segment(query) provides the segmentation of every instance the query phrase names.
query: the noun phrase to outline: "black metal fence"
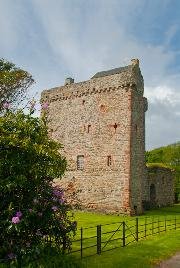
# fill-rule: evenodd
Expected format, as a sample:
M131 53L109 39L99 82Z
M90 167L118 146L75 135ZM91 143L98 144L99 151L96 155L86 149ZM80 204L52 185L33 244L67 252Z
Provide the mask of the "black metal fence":
M144 239L149 236L172 230L180 229L180 215L177 216L165 217L154 218L156 217L150 217L142 218L144 217L135 218L125 221L120 222L116 222L108 224L93 226L85 228L81 228L77 230L76 238L72 242L72 249L70 253L80 254L81 259L82 258L87 256L91 256L96 254L100 254L105 251L111 250L120 247L124 247L134 242Z

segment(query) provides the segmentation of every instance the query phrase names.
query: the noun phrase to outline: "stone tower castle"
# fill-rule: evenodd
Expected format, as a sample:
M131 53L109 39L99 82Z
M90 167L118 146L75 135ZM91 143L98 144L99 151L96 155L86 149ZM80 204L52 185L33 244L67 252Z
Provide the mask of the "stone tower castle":
M143 97L144 87L143 78L139 66L139 60L133 59L130 65L110 70L97 73L89 80L77 83L71 78L66 79L64 86L43 91L41 99L49 102L48 120L48 124L50 135L56 140L63 144L63 153L66 157L68 164L68 169L64 177L60 182L68 192L72 192L80 203L82 208L91 209L107 212L114 212L132 214L142 212L142 183L145 178L145 113L147 109L147 99Z

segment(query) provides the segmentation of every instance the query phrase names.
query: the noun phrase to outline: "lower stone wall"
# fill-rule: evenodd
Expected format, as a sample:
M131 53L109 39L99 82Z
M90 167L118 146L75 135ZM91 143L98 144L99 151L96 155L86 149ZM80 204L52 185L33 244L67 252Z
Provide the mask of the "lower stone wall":
M103 176L94 172L90 177L88 173L78 171L74 172L68 171L64 177L60 180L55 180L54 183L64 189L66 198L71 205L78 209L107 213L124 214L133 215L134 211L129 202L129 190L127 187L127 181L128 177L120 176L119 172L110 170L103 172ZM174 175L172 170L167 168L155 166L146 168L146 175L143 181L142 188L142 201L144 210L156 207L160 207L172 205L174 204Z
M55 184L59 186L64 189L66 198L68 202L76 208L83 209L81 210L98 211L104 213L127 214L129 215L132 214L131 208L128 206L129 198L129 190L126 187L126 179L119 179L118 173L109 171L103 176L94 175L81 177L82 176L74 176L73 172L67 172L67 175L60 180L55 180Z
M153 166L154 165L147 167L147 170L145 180L143 183L143 201L144 209L146 209L154 207L161 207L166 206L173 205L174 201L174 175L172 170L168 168L163 167L159 167L155 165Z

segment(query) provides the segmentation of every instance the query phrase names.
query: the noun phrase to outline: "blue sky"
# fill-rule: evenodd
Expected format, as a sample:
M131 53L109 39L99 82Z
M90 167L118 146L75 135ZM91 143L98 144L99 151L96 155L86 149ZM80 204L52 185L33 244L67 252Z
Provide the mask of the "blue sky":
M64 84L65 77L72 76L77 81L87 80L98 71L129 64L131 58L139 58L141 70L145 81L145 94L149 102L149 109L146 115L146 148L149 149L164 145L180 140L180 20L180 0L174 0L65 0L0 0L0 56L14 62L18 66L30 71L37 82L31 89L28 95L39 97L42 90Z

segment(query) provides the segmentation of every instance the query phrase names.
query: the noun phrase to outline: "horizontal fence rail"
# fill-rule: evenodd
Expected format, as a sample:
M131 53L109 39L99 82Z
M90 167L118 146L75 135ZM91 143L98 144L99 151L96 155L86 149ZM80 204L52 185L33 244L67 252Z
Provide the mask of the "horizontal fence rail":
M130 220L119 222L115 222L108 224L93 226L89 227L81 228L77 230L76 238L72 242L72 249L69 253L71 254L79 252L81 258L98 254L99 255L103 252L111 250L117 248L124 247L134 242L138 242L140 240L145 239L149 236L162 233L167 231L180 229L180 215L176 215L178 216L172 218L164 217L145 217L134 218Z

